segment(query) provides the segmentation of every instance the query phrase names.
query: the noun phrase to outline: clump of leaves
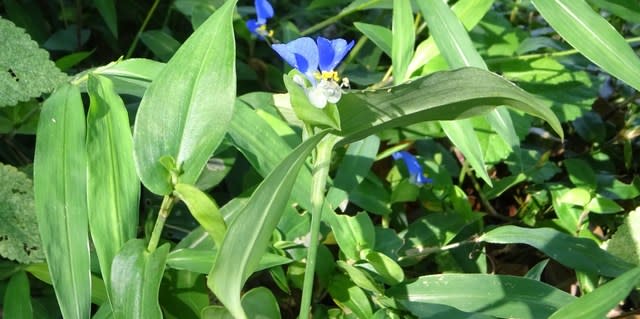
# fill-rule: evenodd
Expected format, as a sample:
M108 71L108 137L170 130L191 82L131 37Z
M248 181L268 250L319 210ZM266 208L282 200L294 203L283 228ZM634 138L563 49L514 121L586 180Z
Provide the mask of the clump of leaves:
M41 245L35 212L33 187L32 182L27 175L19 171L15 167L0 163L0 185L4 185L0 189L0 222L0 255L6 258L22 263L34 263L44 260L44 256Z
M636 265L640 265L640 206L626 216L623 224L618 229L611 239L605 243L605 249L614 255L628 261L635 263Z
M26 101L52 91L56 87L67 79L66 75L58 69L50 59L48 52L40 48L23 29L15 26L11 21L0 18L0 32L3 36L0 42L0 107L11 106L21 101Z

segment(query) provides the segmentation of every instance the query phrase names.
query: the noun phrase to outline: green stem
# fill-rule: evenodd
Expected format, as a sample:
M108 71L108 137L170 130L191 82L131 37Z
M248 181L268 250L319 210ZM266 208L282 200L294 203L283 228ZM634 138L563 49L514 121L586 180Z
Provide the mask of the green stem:
M578 52L580 51L573 49L569 50L561 51L549 53L542 53L523 55L511 57L491 58L486 59L486 64L499 64L504 62L515 61L515 60L522 61L537 59L545 57L559 57L571 55L580 53ZM640 43L640 37L634 37L625 39L628 44Z
M125 60L126 59L130 58L134 51L136 47L142 32L144 31L150 19L157 7L160 1L161 0L155 0L152 6L148 12L143 22L134 39L125 56Z
M359 11L368 6L376 3L382 0L371 0L347 11L342 11L338 14L322 21L316 24L301 32L302 36L308 35L321 29L338 21L344 17Z
M336 141L336 136L329 135L320 142L316 148L316 155L313 167L313 171L311 195L311 225L309 246L307 255L300 312L299 319L309 319L313 291L314 275L316 264L317 251L319 244L320 227L322 218L322 210L325 199L325 191L331 160L332 149Z
M159 242L160 236L164 227L165 222L169 215L173 206L178 199L171 194L169 195L165 195L162 202L158 215L156 222L152 231L150 239L147 250L152 253L157 247Z

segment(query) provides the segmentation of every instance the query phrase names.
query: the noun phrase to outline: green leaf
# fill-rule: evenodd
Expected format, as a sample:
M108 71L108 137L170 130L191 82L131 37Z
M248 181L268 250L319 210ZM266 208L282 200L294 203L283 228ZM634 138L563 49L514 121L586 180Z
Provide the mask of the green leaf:
M65 85L56 91L44 102L37 131L34 165L34 182L35 204L39 230L53 284L61 311L65 318L88 318L90 313L90 272L88 226L86 191L87 152L85 145L85 120L83 106L79 90L75 86Z
M640 283L640 267L636 267L619 276L619 277L599 287L595 290L565 305L550 316L549 319L573 318L590 319L596 319L605 318L608 312L612 309L616 307L618 303L627 297L630 292Z
M156 57L162 61L168 61L180 47L180 43L174 38L169 34L161 30L151 30L143 32L140 36L140 39L153 53Z
M92 0L97 9L100 14L104 20L113 36L117 39L118 37L117 13L116 11L115 0Z
M97 69L92 73L103 75L112 80L116 92L123 94L127 94L142 97L150 84L158 76L165 66L164 63L146 59L127 59L129 60L118 61Z
M111 275L111 264L118 251L131 239L136 237L139 211L140 183L136 174L133 158L132 138L127 111L121 98L115 93L112 82L105 76L89 75L88 88L90 103L87 119L87 130L86 145L88 157L87 182L87 199L91 236L100 265L101 272L105 283L109 286Z
M616 15L630 22L640 23L640 3L632 1L622 0L587 0L592 4L598 7Z
M339 130L340 126L339 114L336 105L333 103L329 103L323 108L319 108L312 105L308 98L304 88L294 80L294 77L300 77L303 81L307 81L301 73L294 69L288 74L283 76L284 82L290 97L290 102L295 113L298 118L307 124L317 126L321 128L333 128Z
M340 274L335 276L330 280L328 290L334 302L347 313L354 313L357 318L373 318L373 310L368 298L364 291L359 287L357 286L346 276Z
M558 200L559 202L568 204L575 205L582 207L586 206L591 200L591 195L589 191L585 188L577 187L578 188L573 188L568 191L561 196Z
M494 1L495 0L462 0L455 3L451 8L451 9L462 23L467 30L473 29L491 7ZM440 53L435 43L434 38L431 36L418 45L408 67L408 75L412 74L417 70L428 62L437 57Z
M31 302L30 290L28 277L24 271L19 271L11 277L4 293L3 316L5 318L11 318L30 319L34 318L33 308Z
M591 212L601 214L607 214L616 213L620 212L624 210L621 206L614 201L608 198L600 196L601 195L597 195L586 205L585 209Z
M341 205L348 200L348 194L364 180L370 170L378 151L380 143L380 139L376 135L372 135L364 139L350 144L343 159L341 160L333 181L333 187L330 188L326 196L326 202L330 205L332 210Z
M393 11L392 34L401 35L392 37L392 62L394 84L399 84L404 82L407 77L407 69L413 53L415 38L415 32L413 22L413 13L410 1L402 0L393 0Z
M145 241L141 239L133 239L126 243L115 258L112 265L111 290L111 302L114 319L133 319L162 318L162 314L158 300L158 294L167 256L170 248L169 244L164 244L151 253L147 251Z
M374 293L375 294L383 294L383 290L380 284L376 283L370 275L364 270L355 267L348 263L341 260L336 261L336 265L340 268L345 271L350 280L354 283L359 287L363 289Z
M0 32L3 36L0 46L0 107L10 106L22 101L26 101L52 91L66 80L67 76L59 70L49 58L48 52L40 48L22 29L17 27L10 21L0 17Z
M544 259L532 267L523 277L535 280L540 281L543 272L548 263L549 259Z
M467 119L463 119L455 121L441 121L440 123L442 128L451 141L465 156L465 158L474 169L477 175L481 177L487 184L491 185L492 183L485 166L483 152L481 148L480 143L475 132L471 121Z
M634 51L619 33L601 16L597 13L583 0L532 0L532 2L547 22L570 44L586 57L607 72L625 82L640 91L640 60Z
M610 239L604 243L603 247L606 251L619 258L633 263L637 266L640 266L640 208L637 208L626 216L622 225L621 224Z
M372 266L376 274L380 275L383 281L384 282L389 285L394 285L398 284L403 281L405 277L402 269L396 262L386 255L382 253L374 251L369 251L371 252L367 253L364 259Z
M194 217L213 239L217 247L221 246L226 230L226 225L217 205L209 196L194 186L186 184L176 184L174 192L187 206Z
M475 67L488 70L487 65L475 48L465 28L455 14L443 1L435 0L418 1L418 4L429 27L430 32L443 56L452 70L463 67ZM475 133L469 124L463 131L462 127L454 128L462 134L458 135L449 133L455 129L447 126L451 125L446 123L443 127L448 136L452 141L463 153L472 166L485 181L492 185L484 166L484 159ZM511 145L518 145L519 141L509 114L502 106L487 114L487 119L502 138Z
M587 189L595 189L597 180L596 175L592 168L590 164L580 159L572 158L573 159L568 159L563 162L567 170L569 178L574 185L583 187Z
M308 139L291 152L263 181L254 192L244 209L230 224L223 242L219 250L218 260L225 260L215 264L210 273L207 284L218 298L235 317L246 318L240 302L240 294L243 284L255 269L269 242L269 239L279 220L295 183L299 171L307 157L317 144L327 133L323 132Z
M450 306L466 312L475 312L505 318L515 318L530 319L545 318L567 303L573 301L574 297L552 286L527 278L503 275L471 274L443 274L439 275L430 275L419 277L415 282L393 287L387 291L387 295L392 297L401 302L406 301Z
M200 248L196 249L186 248L179 248L170 252L167 259L167 265L173 269L186 270L197 273L208 274L213 266L217 255L217 248L206 249ZM293 261L292 259L279 255L267 252L262 257L256 269L256 271L262 270L281 265L287 264Z
M334 214L333 218L335 221L331 223L331 226L336 240L339 246L341 251L347 258L353 262L361 259L361 252L366 249L373 249L375 246L375 232L373 223L366 212L359 212L356 216L340 215Z
M344 95L339 103L341 131L335 134L345 137L343 143L354 141L389 128L406 126L425 121L462 119L485 113L501 105L506 105L518 110L541 118L548 122L558 135L563 136L559 121L550 109L539 104L535 98L501 77L490 72L474 68L463 68L453 71L439 72L396 87L372 91L365 91Z
M105 285L101 278L91 274L91 301L95 304L102 304L109 301L108 299ZM52 284L52 279L48 267L46 263L29 264L24 270L28 272L38 279L48 284Z
M487 69L485 62L476 50L471 40L464 27L453 11L451 11L445 2L438 0L427 0L423 1L418 1L417 3L429 27L430 34L434 39L440 52L446 60L450 68L454 69L467 66L471 66L480 68Z
M614 277L618 276L632 268L632 265L614 256L603 250L591 239L573 237L550 228L541 228L531 229L514 226L504 226L493 229L481 236L478 240L490 243L503 244L512 244L514 243L525 244L532 246L543 252L553 259L566 266L573 269L590 273L596 273L605 276Z
M0 223L0 238L4 239L0 242L0 255L5 258L16 261L20 263L29 263L40 262L44 260L44 255L38 230L34 202L33 185L31 180L23 173L18 171L14 166L0 164L0 207L0 219L6 222Z
M355 22L354 25L356 28L366 36L388 56L391 57L392 55L392 44L393 42L392 31L382 26L371 24L359 22Z
M264 287L259 287L251 290L242 296L242 306L246 311L250 318L271 318L276 319L281 318L278 303L271 290Z
M263 319L277 319L281 318L280 311L277 300L271 291L264 287L257 287L244 294L242 298L242 306L246 311L249 318ZM210 306L202 310L201 319L232 319L234 318L225 308L218 306Z
M208 160L222 140L232 115L236 89L235 70L235 44L232 23L233 11L236 1L228 1L199 28L193 33L175 54L148 88L141 102L134 128L134 146L136 167L143 184L153 193L165 195L172 191L171 173L160 163L160 159L168 155L175 159L181 174L176 182L194 184Z

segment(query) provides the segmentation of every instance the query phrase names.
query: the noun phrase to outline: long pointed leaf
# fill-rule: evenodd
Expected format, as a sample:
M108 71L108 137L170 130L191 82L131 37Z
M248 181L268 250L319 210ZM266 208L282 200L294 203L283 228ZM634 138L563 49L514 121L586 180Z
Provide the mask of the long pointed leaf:
M159 289L170 247L166 243L151 253L147 252L145 241L141 239L133 239L126 243L114 260L112 267L113 274L111 278L112 296L112 305L113 317L117 319L162 319L162 314L158 300Z
M172 191L171 174L160 161L162 158L173 157L180 172L178 183L194 184L209 158L222 140L232 115L236 89L235 62L235 46L232 20L236 0L229 0L199 27L174 55L148 89L141 102L134 130L134 142L136 166L140 178L146 187L156 194L166 195Z
M475 48L465 28L450 8L442 0L428 0L417 2L429 26L430 32L450 68L454 69L469 66L488 70L487 65ZM459 147L462 152L467 158L474 169L490 184L484 165L482 157L476 157L482 154L475 132L471 129L467 129L454 140L455 136L447 134L454 144ZM503 139L513 146L519 145L519 141L508 112L504 107L499 107L486 115L487 119ZM453 129L444 124L445 133ZM466 145L471 148L461 148L460 145Z
M411 2L406 0L393 0L392 42L392 63L394 82L396 84L402 83L407 77L407 69L413 52L415 39L415 33L413 23L413 15Z
M135 237L138 223L140 187L140 183L137 177L133 160L133 150L131 133L127 111L121 98L115 93L111 81L105 77L89 75L88 90L91 99L87 120L87 138L86 142L88 157L87 184L87 198L91 235L98 258L103 278L108 287L110 282L111 266L113 259L126 242Z
M90 314L90 273L87 206L86 197L86 177L87 157L85 145L85 120L83 106L79 90L72 85L65 85L56 91L45 101L41 112L36 143L34 166L34 188L36 209L40 234L57 299L64 318L88 318Z
M463 68L452 71L438 72L395 87L373 91L365 91L344 95L339 103L341 130L338 134L344 137L344 142L361 139L384 129L403 126L425 121L440 120L454 120L482 114L492 110L495 106L505 105L543 119L562 137L563 133L558 119L551 110L538 102L534 97L503 78L488 71L475 68Z
M632 265L618 258L599 248L597 244L591 239L573 237L550 228L541 228L533 229L514 226L502 226L486 233L479 238L478 241L503 244L514 243L526 244L534 247L547 254L551 258L568 267L581 271L592 273L596 273L605 276L616 277L631 269Z
M564 306L550 316L549 319L575 318L588 319L596 319L605 318L608 312L612 309L622 300L626 298L631 290L635 288L640 281L640 266L630 270L608 283Z
M191 213L198 222L207 232L213 239L217 247L220 247L226 231L226 224L215 202L203 192L194 186L186 184L176 184L174 193L185 203Z
M604 18L592 10L588 3L583 0L531 0L548 23L570 44L591 61L612 75L622 80L637 90L640 90L640 60L631 47L626 43L624 39Z
M264 180L258 187L241 213L230 224L222 245L219 250L216 262L209 275L207 284L217 297L236 318L247 318L241 305L240 294L245 281L257 267L261 257L268 245L269 239L281 216L296 180L299 171L305 160L316 145L327 133L323 132L308 139L291 152Z
M401 302L436 304L451 306L466 312L477 312L504 318L516 318L529 319L545 318L567 303L576 298L554 287L538 281L521 277L501 275L473 274L440 274L419 277L416 281L408 284L393 287L386 293Z

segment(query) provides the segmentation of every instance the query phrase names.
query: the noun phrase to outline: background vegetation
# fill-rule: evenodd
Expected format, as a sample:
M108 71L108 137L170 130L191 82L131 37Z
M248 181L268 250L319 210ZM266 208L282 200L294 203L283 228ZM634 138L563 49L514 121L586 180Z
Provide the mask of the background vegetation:
M640 141L639 99L640 65L636 49L640 32L640 3L626 0L416 0L355 0L271 1L276 15L267 22L278 42L287 43L302 36L348 39L357 42L338 70L350 83L340 102L314 114L299 110L307 103L287 66L265 41L250 33L244 23L256 15L251 1L185 0L144 2L3 0L0 5L0 303L4 318L219 318L246 315L251 318L295 318L308 296L314 318L629 318L638 312L640 272ZM416 185L414 172L390 154L404 150L414 155L432 184ZM304 278L310 247L318 251L312 288ZM328 154L324 172L328 185L314 186L323 149ZM323 213L318 242L313 240L312 214ZM316 206L311 194L319 189L325 204Z

